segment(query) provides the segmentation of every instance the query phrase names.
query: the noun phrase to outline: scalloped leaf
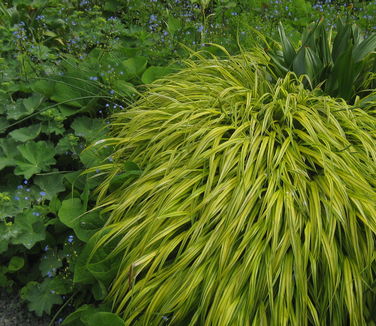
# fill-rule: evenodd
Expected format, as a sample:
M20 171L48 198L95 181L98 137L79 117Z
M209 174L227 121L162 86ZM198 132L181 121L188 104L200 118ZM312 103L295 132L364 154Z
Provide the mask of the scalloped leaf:
M21 297L28 302L27 306L28 306L29 311L33 311L37 316L41 316L45 313L50 314L51 312L51 308L56 304L62 304L63 301L60 295L50 288L49 279L45 279L43 283L33 282L29 282L21 291Z
M51 96L51 100L52 100L59 103L64 103L65 105L74 107L79 108L83 105L80 102L82 95L83 97L81 90L76 87L70 85L66 82L62 81L61 82L57 82L55 85L55 89L53 95Z
M35 138L40 134L41 130L41 124L35 124L28 127L21 128L14 130L8 134L13 138L13 139L17 141L24 142L31 140Z
M52 272L55 269L59 269L62 265L62 261L58 256L55 251L49 250L46 254L41 257L41 260L39 264L39 269L41 272L42 276L45 276Z
M101 119L92 119L88 117L83 116L79 117L78 117L72 122L71 127L75 132L75 135L81 137L85 138L86 140L90 142L95 140L103 136L104 132L103 128L105 127L104 121Z
M31 249L37 242L43 241L46 237L45 227L43 221L40 216L35 216L30 208L24 213L16 216L14 224L9 227L14 229L11 230L12 234L11 244L21 244L27 248L27 249Z
M34 179L34 183L40 187L46 194L46 198L50 200L57 194L65 190L65 187L63 183L64 175L62 174L52 174L54 175L50 175L36 176Z
M48 80L42 79L36 81L31 85L31 89L35 92L42 94L47 97L49 97L53 94L54 90L54 83Z
M49 169L51 165L55 164L56 160L54 159L55 151L54 146L50 143L43 141L37 142L31 142L17 146L17 148L21 154L20 158L16 160L17 168L16 166L15 173L17 175L23 175L27 180L33 175L42 171L45 171Z
M12 166L16 165L15 158L19 153L17 149L17 142L10 138L3 138L1 139L0 140L0 170L7 166Z

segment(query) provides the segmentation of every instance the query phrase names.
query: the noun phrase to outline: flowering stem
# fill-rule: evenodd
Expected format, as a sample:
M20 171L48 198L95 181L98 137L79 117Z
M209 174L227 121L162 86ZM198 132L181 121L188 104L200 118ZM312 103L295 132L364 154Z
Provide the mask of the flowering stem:
M54 322L57 317L62 311L66 306L74 297L75 296L79 293L77 290L76 292L72 294L68 300L62 305L53 317L52 319L48 325L49 326L53 326Z

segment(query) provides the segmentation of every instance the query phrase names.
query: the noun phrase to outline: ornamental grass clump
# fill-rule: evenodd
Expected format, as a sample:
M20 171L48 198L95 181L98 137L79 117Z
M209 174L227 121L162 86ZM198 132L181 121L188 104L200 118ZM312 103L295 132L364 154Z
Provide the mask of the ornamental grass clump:
M321 96L305 89L301 80L291 73L273 85L265 69L265 58L255 53L244 53L239 56L220 59L198 55L198 60L188 61L187 68L154 84L130 110L116 114L112 123L112 137L101 145L115 145L114 162L103 166L102 170L108 169L108 177L99 190L99 207L109 215L105 231L99 234L96 249L115 241L111 256L120 257L117 274L112 283L108 298L112 300L114 310L122 315L126 325L276 325L363 325L373 318L371 314L375 306L376 166L375 128L376 119L365 110L349 106L344 100ZM131 183L121 184L109 191L113 180L124 172L124 162L134 162L142 169L141 175Z

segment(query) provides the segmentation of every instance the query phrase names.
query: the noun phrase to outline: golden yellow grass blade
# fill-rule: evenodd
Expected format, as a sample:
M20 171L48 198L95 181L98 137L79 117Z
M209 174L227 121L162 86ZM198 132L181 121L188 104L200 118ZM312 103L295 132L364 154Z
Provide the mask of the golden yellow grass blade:
M376 148L375 117L367 111L351 108L343 100L320 96L304 89L302 79L290 74L273 85L267 70L268 58L260 52L252 52L222 59L203 53L195 54L187 64L187 68L156 83L127 111L115 115L108 144L115 146L114 163L102 166L109 175L99 189L98 207L109 217L88 261L95 261L98 250L110 243L116 243L109 257L122 257L108 296L117 312L122 314L126 325L160 325L167 318L169 325L307 325L363 325L375 301L373 289L376 272L375 240L376 236ZM142 171L138 178L110 191L109 185L124 161L136 163Z

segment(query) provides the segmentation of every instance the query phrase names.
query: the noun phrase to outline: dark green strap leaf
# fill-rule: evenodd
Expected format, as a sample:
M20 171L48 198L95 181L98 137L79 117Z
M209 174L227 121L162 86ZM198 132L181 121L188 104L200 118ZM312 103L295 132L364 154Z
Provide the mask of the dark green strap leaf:
M368 38L364 40L359 44L357 44L354 48L352 52L352 57L355 63L356 63L363 60L366 56L372 53L375 55L374 51L376 50L376 34L371 34Z
M295 56L296 56L296 52L292 45L290 41L287 37L284 30L282 23L279 23L278 29L282 47L283 55L285 63L288 67L291 67Z

